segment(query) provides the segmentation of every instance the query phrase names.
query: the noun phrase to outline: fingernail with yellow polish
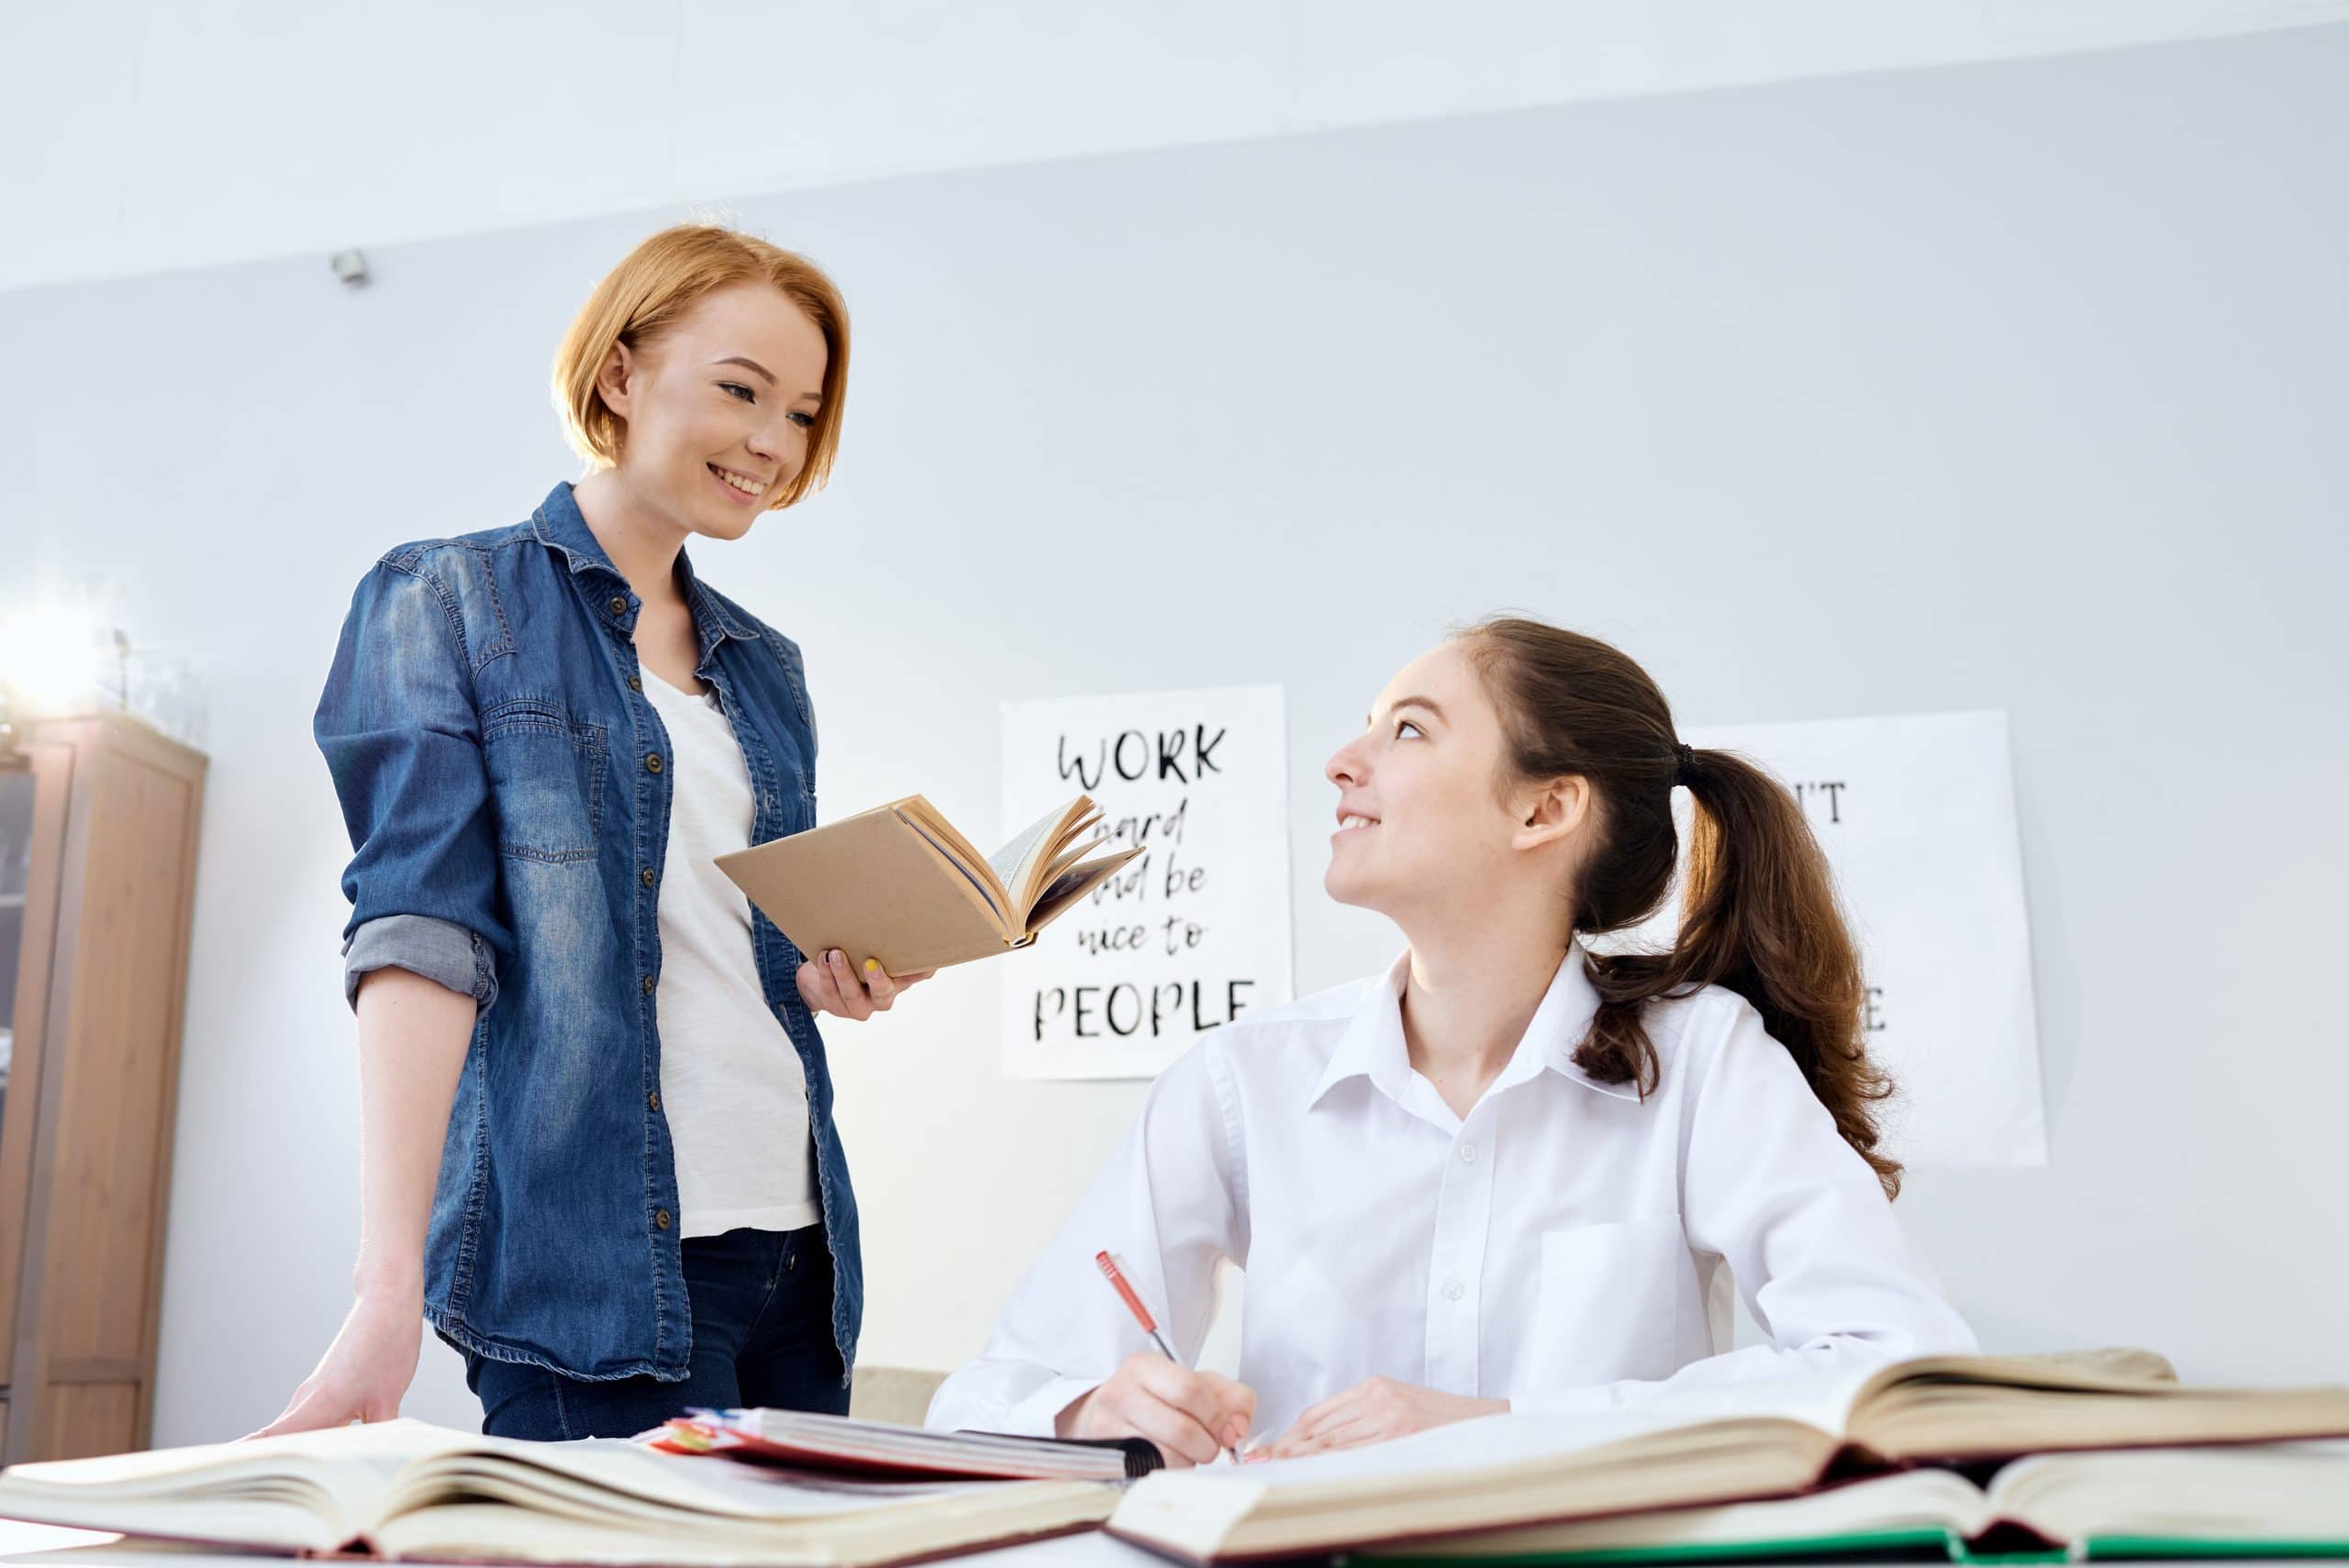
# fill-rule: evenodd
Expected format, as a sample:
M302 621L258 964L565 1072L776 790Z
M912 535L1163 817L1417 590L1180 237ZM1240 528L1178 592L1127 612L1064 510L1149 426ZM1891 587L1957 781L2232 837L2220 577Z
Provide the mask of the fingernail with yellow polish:
M874 959L869 959L865 962L864 970L868 974L877 971L880 967L877 961Z

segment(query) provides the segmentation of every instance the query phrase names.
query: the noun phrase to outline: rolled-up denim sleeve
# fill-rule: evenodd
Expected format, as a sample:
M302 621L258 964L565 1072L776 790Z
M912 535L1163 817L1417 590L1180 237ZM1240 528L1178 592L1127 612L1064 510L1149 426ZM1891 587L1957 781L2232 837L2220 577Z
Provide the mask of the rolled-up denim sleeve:
M375 967L404 967L474 998L485 1009L495 998L499 961L511 955L512 937L499 913L495 828L469 666L452 604L433 577L388 559L376 566L356 591L314 721L314 734L328 764L354 851L340 882L353 909L343 932L346 995L354 1004L360 977Z
M484 1008L496 995L495 966L490 948L478 934L454 923L425 916L402 914L380 917L356 928L343 944L346 1001L355 1009L360 983L367 973L388 967L405 969L473 998Z

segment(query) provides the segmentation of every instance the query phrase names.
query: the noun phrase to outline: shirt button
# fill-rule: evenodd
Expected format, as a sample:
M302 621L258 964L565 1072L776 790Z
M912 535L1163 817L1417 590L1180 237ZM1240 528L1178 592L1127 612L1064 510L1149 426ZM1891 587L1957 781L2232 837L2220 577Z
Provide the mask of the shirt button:
M627 684L631 690L640 693L643 688L640 677L630 676Z
M654 992L656 985L654 977L648 975L641 978L641 989L643 994L650 995Z
M656 774L662 773L663 761L658 752L646 755L645 765L648 772Z
M1466 1143L1460 1146L1459 1156L1464 1162L1473 1163L1476 1158L1476 1147L1472 1143Z
M625 596L616 595L608 601L607 607L611 615L617 617L625 616L628 609L628 602Z
M672 1217L668 1209L662 1208L655 1211L653 1219L656 1229L664 1231L671 1228Z
M656 1090L648 1095L648 1107L651 1111L657 1112L661 1110L661 1096Z
M1464 1286L1459 1280L1454 1279L1446 1283L1443 1288L1443 1294L1447 1300L1456 1302L1462 1299L1464 1295Z
M649 888L653 886L656 881L655 874L649 866L640 870L640 879L643 884Z

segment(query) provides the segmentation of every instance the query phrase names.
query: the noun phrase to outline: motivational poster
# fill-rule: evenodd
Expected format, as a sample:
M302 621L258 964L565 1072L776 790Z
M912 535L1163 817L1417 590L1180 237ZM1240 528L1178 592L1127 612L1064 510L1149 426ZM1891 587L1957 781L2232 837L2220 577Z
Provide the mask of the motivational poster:
M1003 705L1003 822L1027 823L1082 792L1099 805L1108 842L1144 852L1002 963L1005 1073L1022 1079L1152 1077L1202 1034L1252 1011L1293 999L1285 695L1277 685L1016 701Z
M1860 949L1867 990L1864 1026L1868 1051L1892 1075L1898 1095L1878 1110L1887 1150L1913 1167L1989 1168L2044 1165L2047 1156L2030 947L2006 715L1985 711L1810 722L1685 727L1681 739L1698 749L1732 751L1763 766L1793 791L1830 862ZM1677 922L1677 891L1671 905L1639 934L1641 942L1668 940Z

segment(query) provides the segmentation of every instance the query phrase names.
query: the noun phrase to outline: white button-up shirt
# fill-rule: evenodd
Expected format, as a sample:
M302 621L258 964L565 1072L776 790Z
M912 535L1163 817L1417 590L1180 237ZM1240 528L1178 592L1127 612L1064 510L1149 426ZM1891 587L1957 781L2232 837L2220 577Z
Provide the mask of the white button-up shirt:
M1700 1383L1858 1368L1895 1358L1974 1350L1972 1333L1926 1280L1870 1167L1841 1138L1795 1062L1742 996L1718 987L1648 1006L1643 1019L1660 1062L1655 1090L1599 1082L1573 1062L1599 1000L1572 947L1511 1058L1464 1119L1410 1064L1399 1015L1408 952L1385 974L1236 1021L1207 1037L1158 1079L1128 1135L1008 1304L983 1355L945 1381L928 1413L930 1426L1049 1435L1055 1415L1150 1343L1095 1268L1096 1251L1116 1251L1178 1355L1194 1362L1214 1310L1214 1269L1227 1257L1246 1272L1241 1377L1258 1396L1256 1432L1278 1436L1307 1407L1375 1374L1534 1410L1602 1409ZM1730 1280L1772 1342L1728 1351Z

